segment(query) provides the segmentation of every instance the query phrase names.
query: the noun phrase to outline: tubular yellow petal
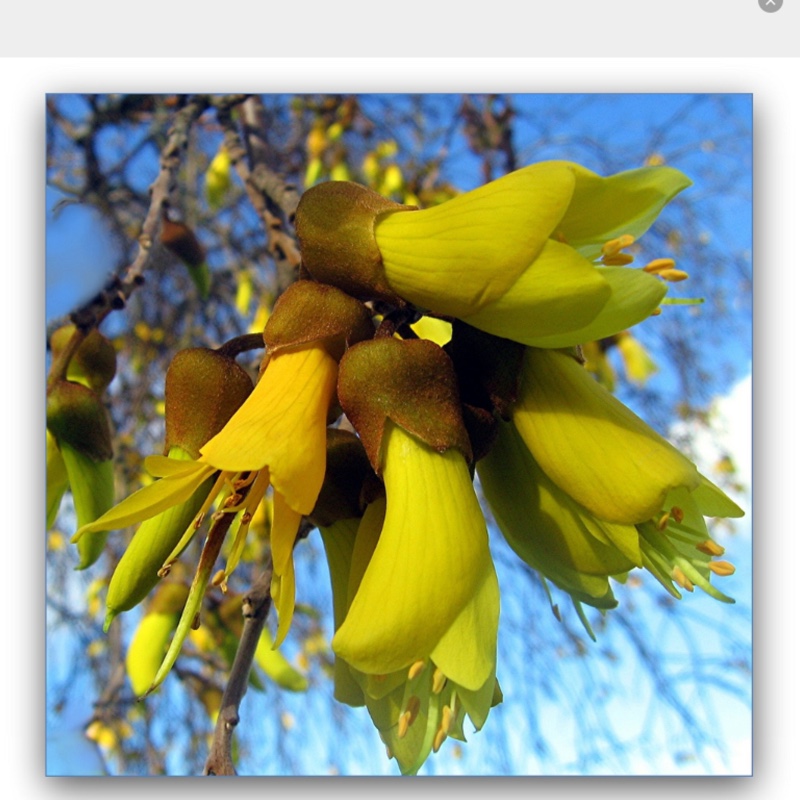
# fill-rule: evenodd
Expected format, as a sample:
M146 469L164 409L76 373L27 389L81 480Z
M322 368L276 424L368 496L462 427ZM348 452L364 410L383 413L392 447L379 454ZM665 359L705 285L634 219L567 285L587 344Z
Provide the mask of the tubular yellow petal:
M564 163L546 162L522 169L430 209L391 213L378 220L375 231L387 279L393 290L421 308L445 315L460 316L469 314L503 295L523 271L531 265L565 212L572 197L574 182L573 171Z
M501 297L483 306L477 313L462 316L465 322L483 331L526 344L531 344L543 337L557 335L589 325L611 297L612 290L599 270L569 246L551 240L545 244L535 261Z
M569 164L576 181L574 196L568 210L555 229L556 235L580 251L584 256L593 259L601 255L603 243L626 234L638 238L650 227L666 204L681 191L691 185L691 181L682 173L669 167L654 167L631 170L607 177L602 177L576 164Z
M601 386L570 356L558 351L529 348L525 355L519 401L513 412L513 420L528 449L545 472L561 489L602 520L630 524L642 522L660 513L668 491L678 487L693 489L700 484L700 476L693 464Z
M416 661L429 655L462 613L479 593L491 603L494 597L484 586L495 579L486 528L463 455L452 449L439 454L390 422L384 440L383 471L387 496L387 510L382 533L345 620L333 640L334 651L355 668L369 674L384 674L407 668ZM497 606L486 612L485 620L500 611Z
M271 358L262 377L249 397L228 422L223 430L202 447L200 461L221 469L236 471L257 470L269 465L273 487L283 495L289 505L301 515L312 511L324 478L326 443L326 417L336 386L337 363L320 344L281 352Z

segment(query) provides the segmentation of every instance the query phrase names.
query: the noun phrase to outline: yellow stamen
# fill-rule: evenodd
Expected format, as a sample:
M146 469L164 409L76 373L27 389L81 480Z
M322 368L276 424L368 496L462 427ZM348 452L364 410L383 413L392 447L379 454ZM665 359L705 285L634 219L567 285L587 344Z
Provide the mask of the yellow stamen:
M694 592L694 586L679 567L674 567L672 571L672 576L676 583L678 583L681 587L690 592Z
M398 722L398 738L403 739L406 735L410 726L411 714L407 711L400 715Z
M447 733L440 729L436 733L433 744L433 752L437 753L446 739L447 737Z
M719 560L721 561L711 561L708 565L711 571L720 576L724 577L732 575L735 571L734 565L727 561Z
M668 258L659 258L651 261L643 267L644 271L651 274L657 274L665 270L674 269L676 265L674 259Z
M658 521L656 526L659 531L664 531L669 523L670 517L670 513L664 513Z
M425 669L425 661L421 659L413 663L409 669L408 676L408 680L411 681L415 680Z
M211 582L213 586L219 586L225 581L226 575L224 569L219 569L214 575Z
M658 272L659 277L668 282L678 282L683 281L689 278L689 274L683 270L673 269Z
M453 718L453 714L452 710L449 706L445 706L442 710L442 719L440 727L445 733L449 733L451 723Z
M433 693L438 695L444 687L447 680L446 676L439 667L436 667L433 676L432 689Z
M708 539L703 542L696 545L696 549L701 552L710 556L722 556L725 552L725 548L720 545L711 539Z
M602 253L604 257L617 255L621 251L634 243L635 239L631 234L625 234L607 242L602 247Z
M610 256L604 256L601 260L603 265L608 266L626 266L630 264L635 260L632 255L624 253L620 253Z

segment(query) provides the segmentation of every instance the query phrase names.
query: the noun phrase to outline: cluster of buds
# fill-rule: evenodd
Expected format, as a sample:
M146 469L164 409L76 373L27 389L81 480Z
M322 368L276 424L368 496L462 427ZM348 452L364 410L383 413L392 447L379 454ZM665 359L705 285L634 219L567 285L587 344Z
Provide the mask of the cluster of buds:
M144 598L207 518L212 526L172 645L152 685L164 678L201 604L225 531L236 530L227 564L214 581L223 587L241 554L251 520L265 498L271 497L272 596L278 614L277 647L289 630L295 603L294 547L304 518L320 530L329 563L334 607L335 697L352 705L366 705L390 753L404 773L412 773L449 737L463 739L467 716L478 730L502 695L495 675L500 589L489 546L486 517L473 484L476 472L499 529L518 556L572 598L583 620L582 604L605 610L616 605L609 578L646 568L674 595L698 586L720 600L730 601L709 579L733 571L707 532L704 516L739 516L743 512L686 458L601 386L584 367L580 345L620 334L658 311L669 281L686 276L663 259L637 270L625 249L647 230L669 200L690 183L680 172L664 167L646 168L603 178L573 163L535 164L427 210L400 205L352 182L324 182L305 192L295 216L305 275L281 296L264 331L265 354L255 388L230 377L238 368L229 357L204 351L203 359L229 361L218 375L192 368L176 390L167 382L168 453L146 461L155 481L76 534L141 523L109 589L109 619ZM126 586L122 604L114 581Z

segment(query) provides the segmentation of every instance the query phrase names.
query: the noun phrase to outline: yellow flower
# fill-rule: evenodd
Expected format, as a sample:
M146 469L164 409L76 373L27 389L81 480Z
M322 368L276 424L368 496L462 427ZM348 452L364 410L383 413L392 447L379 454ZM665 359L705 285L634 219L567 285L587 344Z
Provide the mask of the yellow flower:
M683 174L668 168L646 168L603 178L578 165L565 162L544 162L521 169L426 211L390 211L377 218L375 234L387 282L397 294L425 310L459 318L484 331L530 345L552 347L572 345L610 335L649 316L664 296L665 286L646 273L603 264L614 263L603 253L604 244L624 234L632 241L647 230L667 202L690 183Z
M459 726L466 712L478 729L482 726L495 695L496 640L499 611L499 588L488 546L488 535L464 456L454 447L440 454L399 426L387 421L381 462L386 491L385 519L381 501L369 506L353 543L348 589L349 608L334 637L332 646L337 657L348 664L379 730L405 772L417 770L432 748L437 749L448 734L464 735ZM408 737L413 746L407 753L399 743ZM351 686L341 693L361 700Z
M696 584L720 600L730 600L710 584L710 571L725 575L726 569L710 559L718 545L710 542L704 516L741 516L743 511L700 473L693 463L608 392L569 353L530 348L525 352L519 395L510 423L501 423L498 439L490 455L477 468L488 500L510 545L523 559L577 599L604 608L615 604L606 579L635 567L646 567L677 597L675 583L689 590Z

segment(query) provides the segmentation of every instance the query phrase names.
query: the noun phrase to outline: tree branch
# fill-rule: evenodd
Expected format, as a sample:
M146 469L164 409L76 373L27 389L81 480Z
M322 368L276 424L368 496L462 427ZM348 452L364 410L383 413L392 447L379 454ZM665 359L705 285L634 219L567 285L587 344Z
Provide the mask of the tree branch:
M259 638L271 605L270 588L272 577L272 562L270 557L266 568L257 579L249 593L243 599L242 611L245 618L244 627L230 675L223 697L212 744L204 769L204 776L236 775L232 757L232 741L233 731L239 722L239 707L247 688L248 680Z

